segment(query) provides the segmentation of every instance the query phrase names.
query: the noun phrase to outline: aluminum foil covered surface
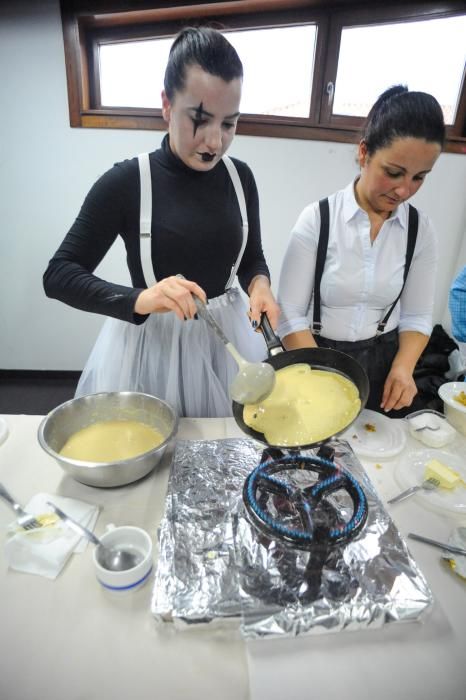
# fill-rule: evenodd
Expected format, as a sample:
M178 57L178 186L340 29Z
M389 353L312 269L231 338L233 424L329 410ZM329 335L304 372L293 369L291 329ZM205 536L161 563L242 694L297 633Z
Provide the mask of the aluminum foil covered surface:
M367 499L368 513L364 525L351 541L326 548L314 571L315 551L295 548L258 530L253 524L243 502L243 486L250 472L260 463L263 449L257 442L242 438L211 441L178 441L176 448L166 498L166 510L159 529L159 556L152 599L152 612L158 621L173 621L177 626L229 623L240 629L245 637L285 636L379 627L387 622L416 620L432 605L432 596L425 580L384 508L364 470L346 441L332 441L336 463L348 471L359 483ZM328 497L329 509L338 513L344 523L351 515L351 505L346 494L337 490ZM295 470L279 476L294 489L304 489L315 477L310 472ZM301 451L301 456L315 456L315 451ZM271 496L271 511L278 504ZM281 522L288 518L286 510Z

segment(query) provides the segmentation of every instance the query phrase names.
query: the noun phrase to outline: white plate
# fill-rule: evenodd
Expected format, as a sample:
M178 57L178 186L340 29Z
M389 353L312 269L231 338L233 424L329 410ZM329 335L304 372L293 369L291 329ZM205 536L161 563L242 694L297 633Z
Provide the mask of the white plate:
M355 421L340 437L348 441L355 453L363 457L378 459L388 459L394 457L402 451L406 443L407 435L406 428L402 422L393 420L382 414L365 408ZM368 425L374 428L374 430L368 429Z
M448 452L435 449L414 450L400 458L395 470L395 478L401 491L414 485L422 483L427 462L432 459L436 459L459 473L463 481L466 482L466 464L463 457ZM411 497L420 500L426 506L434 510L455 512L461 514L466 513L466 487L461 485L453 489L444 489L440 488L430 491L420 490Z
M443 401L454 408L461 412L466 414L466 407L458 401L453 398L456 396L462 391L466 393L466 382L462 381L463 382L448 382L440 386L438 390L438 394Z

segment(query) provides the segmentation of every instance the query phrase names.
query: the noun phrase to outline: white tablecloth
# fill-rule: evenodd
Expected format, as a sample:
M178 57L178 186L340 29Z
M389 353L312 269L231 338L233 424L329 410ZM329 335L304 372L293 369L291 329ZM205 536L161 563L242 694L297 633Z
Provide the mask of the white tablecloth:
M243 641L199 630L176 632L170 627L157 627L150 613L151 583L137 591L123 596L106 592L95 582L91 544L82 555L74 555L56 581L8 570L4 558L0 556L0 647L0 700L159 700L247 700L355 698L362 700L466 700L466 583L453 574L441 559L439 551L410 540L410 547L430 585L436 601L433 613L424 623L394 624L378 631L365 631L293 640L272 640L245 645ZM139 525L149 531L156 546L156 530L163 513L170 458L167 453L158 469L141 482L117 489L98 489L80 484L64 474L55 461L40 449L36 437L40 416L4 416L11 434L0 447L0 480L23 504L39 491L80 499L102 507L95 531L100 536L108 523ZM390 510L402 534L412 530L445 541L455 523L451 516L429 512L413 499ZM226 437L244 437L232 419L181 419L178 437L185 439L214 439ZM382 469L369 460L362 461L383 500L399 490L393 479L394 459L381 463ZM12 519L12 512L0 502L1 547L5 540L5 527ZM465 452L466 440L459 441L457 449Z

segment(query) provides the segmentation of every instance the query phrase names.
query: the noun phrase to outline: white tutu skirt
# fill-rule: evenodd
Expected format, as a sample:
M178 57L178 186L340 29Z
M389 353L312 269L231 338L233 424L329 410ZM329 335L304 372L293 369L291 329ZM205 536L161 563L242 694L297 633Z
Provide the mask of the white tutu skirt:
M181 321L172 313L153 313L141 326L110 318L106 320L80 378L76 392L76 396L109 391L137 391L152 394L168 402L180 416L195 417L226 417L232 415L229 387L238 370L237 364L220 340L202 319ZM238 289L230 289L219 297L209 300L208 308L228 338L247 361L262 361L267 355L267 349L262 334L253 331L245 306Z

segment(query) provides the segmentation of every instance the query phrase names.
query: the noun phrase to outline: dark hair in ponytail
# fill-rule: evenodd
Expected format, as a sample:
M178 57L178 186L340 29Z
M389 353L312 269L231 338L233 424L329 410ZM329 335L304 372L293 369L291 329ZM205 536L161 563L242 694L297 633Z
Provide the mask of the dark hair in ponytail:
M187 67L191 65L199 65L203 70L228 82L234 79L243 77L243 67L237 52L221 32L210 27L188 27L179 32L171 48L165 73L164 84L165 92L169 100L172 100L176 92L184 90Z
M381 148L389 146L395 139L410 137L424 139L429 142L433 142L443 146L445 138L445 126L442 110L437 100L430 94L423 92L409 91L407 87L402 85L397 85L388 89L380 95L369 112L364 128L362 137L366 145L368 154L371 155Z

